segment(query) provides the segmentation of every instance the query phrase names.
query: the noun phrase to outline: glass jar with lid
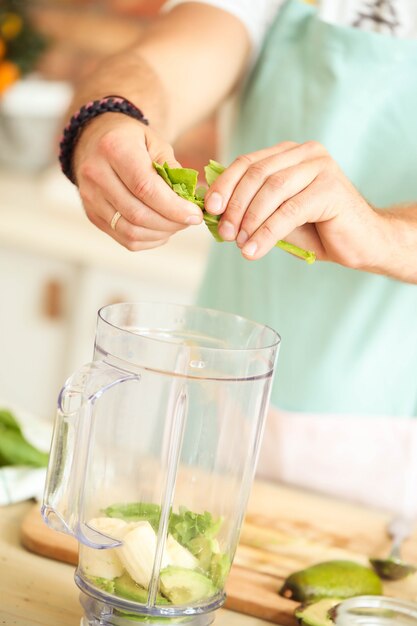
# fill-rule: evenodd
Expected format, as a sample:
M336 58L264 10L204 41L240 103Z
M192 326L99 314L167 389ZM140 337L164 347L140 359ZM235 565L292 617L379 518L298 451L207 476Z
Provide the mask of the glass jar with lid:
M360 596L347 599L337 606L334 617L336 626L417 626L417 603L400 599L381 596Z

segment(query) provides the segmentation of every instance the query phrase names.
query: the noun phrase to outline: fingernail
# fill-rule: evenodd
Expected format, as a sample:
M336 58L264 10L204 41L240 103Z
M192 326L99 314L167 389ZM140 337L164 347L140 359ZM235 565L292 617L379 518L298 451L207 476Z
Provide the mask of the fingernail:
M221 222L219 228L219 232L222 238L226 240L234 240L236 236L236 233L235 228L232 223L226 220Z
M223 200L221 195L217 192L213 192L207 199L205 202L205 209L210 213L214 214L218 214L222 212L223 204Z
M245 230L241 230L238 235L236 240L238 245L241 246L242 246L245 244L249 237Z
M256 252L258 247L256 243L254 242L250 242L242 249L242 253L246 255L247 256L254 256L254 255Z
M186 224L191 225L197 225L201 223L202 221L202 216L196 215L192 215L188 217L187 217L185 221Z

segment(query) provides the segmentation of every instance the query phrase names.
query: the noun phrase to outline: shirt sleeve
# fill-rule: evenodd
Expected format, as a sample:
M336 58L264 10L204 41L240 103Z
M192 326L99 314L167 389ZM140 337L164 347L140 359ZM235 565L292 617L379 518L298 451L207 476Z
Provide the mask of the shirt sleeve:
M253 45L255 53L261 47L264 36L279 9L285 1L283 0L245 0L192 0L220 8L236 16L243 23L247 30ZM166 12L172 9L173 7L191 0L169 0L162 6L162 11Z

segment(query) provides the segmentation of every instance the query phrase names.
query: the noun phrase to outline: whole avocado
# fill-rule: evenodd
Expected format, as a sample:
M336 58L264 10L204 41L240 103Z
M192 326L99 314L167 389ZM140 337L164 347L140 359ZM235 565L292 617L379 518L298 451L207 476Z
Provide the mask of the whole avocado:
M312 602L324 598L336 598L343 599L359 595L382 595L382 584L380 579L372 569L352 561L334 560L316 564L302 570L297 571L288 576L279 592L281 596L300 602Z

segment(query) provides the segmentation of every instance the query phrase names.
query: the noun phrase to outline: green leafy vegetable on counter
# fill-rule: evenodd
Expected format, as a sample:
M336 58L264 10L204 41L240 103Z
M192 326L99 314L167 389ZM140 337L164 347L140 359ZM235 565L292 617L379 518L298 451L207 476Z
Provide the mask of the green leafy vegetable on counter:
M203 211L203 219L211 234L218 243L223 241L218 231L218 225L221 216L210 214L204 210L204 197L206 190L203 186L197 188L198 174L196 170L188 168L170 168L166 162L162 165L155 162L153 164L155 169L168 185L181 197L199 206ZM316 258L315 253L301 248L283 240L279 240L276 244L276 246L304 260L310 264L314 262ZM225 170L224 166L214 160L210 160L209 164L204 167L207 186L211 186L220 174Z
M40 451L29 443L24 437L19 425L13 414L7 410L0 410L0 467L7 466L17 466L46 467L48 462L48 454Z
M8 410L4 409L0 409L0 428L10 429L21 433L21 429L16 419L12 413Z

